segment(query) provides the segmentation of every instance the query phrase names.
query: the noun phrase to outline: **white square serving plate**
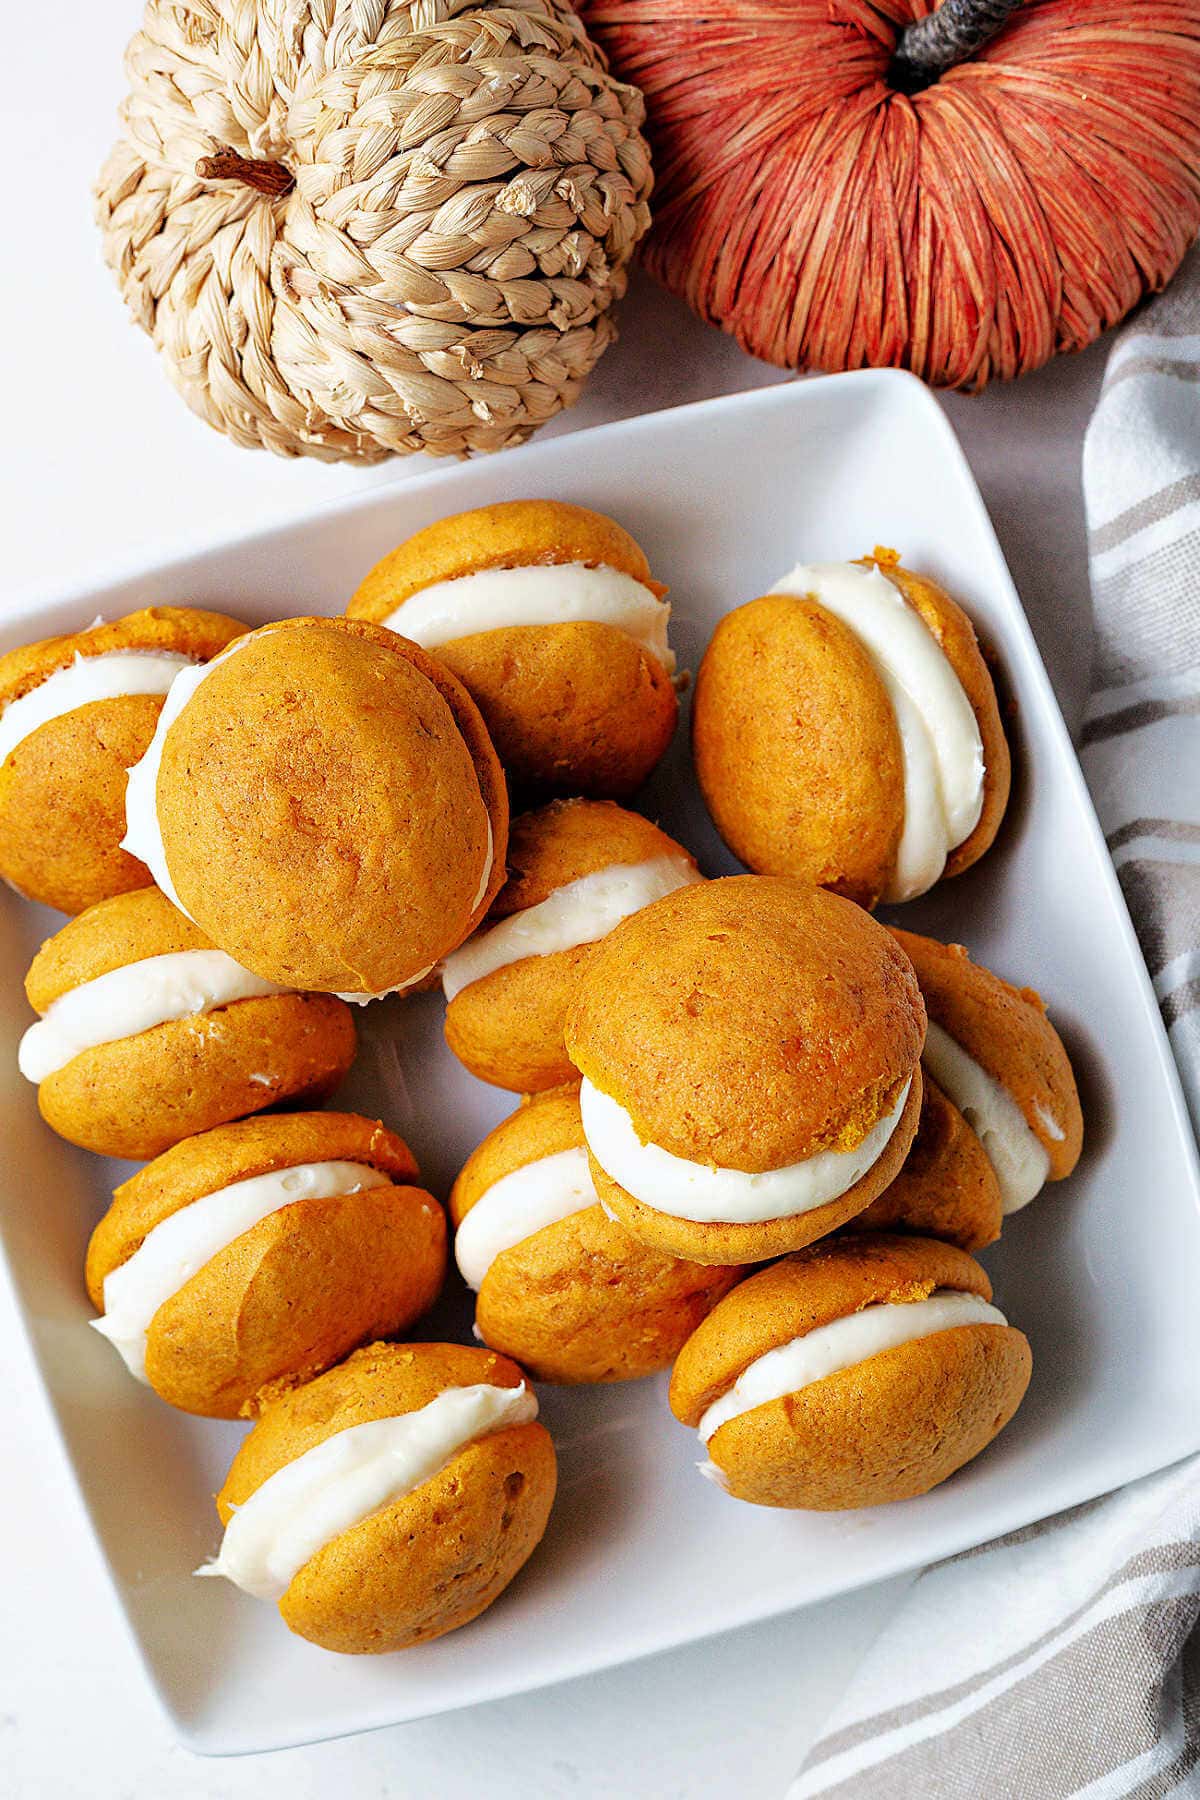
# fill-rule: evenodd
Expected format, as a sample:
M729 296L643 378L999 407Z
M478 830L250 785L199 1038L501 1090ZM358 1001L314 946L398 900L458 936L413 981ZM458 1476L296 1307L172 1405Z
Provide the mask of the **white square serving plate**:
M789 1514L739 1505L697 1475L698 1443L666 1411L664 1378L593 1390L542 1390L543 1413L560 1451L561 1490L545 1542L513 1586L481 1621L428 1647L382 1658L337 1658L290 1636L271 1607L191 1573L219 1542L212 1496L244 1427L181 1417L130 1381L114 1353L90 1331L81 1275L84 1247L116 1171L54 1139L15 1069L15 1044L28 1019L20 984L31 949L57 921L7 894L0 906L3 1143L0 1227L37 1361L116 1592L162 1700L184 1741L201 1752L248 1752L357 1731L527 1690L801 1606L974 1545L1110 1489L1200 1448L1200 1190L1193 1144L1159 1014L1068 736L971 473L936 401L908 375L869 372L781 386L606 426L410 480L289 525L3 619L2 648L147 604L193 601L258 622L307 611L338 613L365 570L400 539L442 515L498 499L546 495L611 512L637 536L671 593L680 665L694 668L720 614L763 591L797 560L848 558L887 544L958 596L998 654L1013 709L1017 782L999 843L974 870L903 910L904 924L964 942L988 966L1043 993L1077 1063L1088 1128L1079 1171L1008 1222L1003 1243L985 1255L1001 1304L1034 1345L1033 1387L1015 1422L975 1464L922 1500L846 1515ZM441 1000L427 996L366 1010L362 1052L340 1101L379 1113L411 1140L430 1184L442 1197L465 1154L514 1103L459 1070L441 1040ZM692 782L686 724L640 805L695 851L708 874L732 871ZM469 1334L470 1310L457 1276L428 1336Z

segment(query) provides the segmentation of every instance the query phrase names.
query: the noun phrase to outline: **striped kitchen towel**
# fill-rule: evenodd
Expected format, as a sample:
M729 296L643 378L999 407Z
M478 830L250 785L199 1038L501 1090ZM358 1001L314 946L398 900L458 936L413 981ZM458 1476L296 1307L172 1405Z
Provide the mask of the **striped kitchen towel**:
M789 1800L1102 1800L1200 1794L1200 1463L1197 1459L923 1572L865 1660L839 1710L790 1789ZM1162 1008L1195 1123L1200 1130L1200 250L1194 251L1173 285L1117 336L1084 447L1083 470L1095 622L1094 676L1081 747L1083 764Z
M1174 284L1121 334L1111 355L1099 403L1085 442L1084 470L1095 622L1094 685L1083 732L1082 761L1165 1017L1194 1121L1200 1130L1200 251L1194 250Z

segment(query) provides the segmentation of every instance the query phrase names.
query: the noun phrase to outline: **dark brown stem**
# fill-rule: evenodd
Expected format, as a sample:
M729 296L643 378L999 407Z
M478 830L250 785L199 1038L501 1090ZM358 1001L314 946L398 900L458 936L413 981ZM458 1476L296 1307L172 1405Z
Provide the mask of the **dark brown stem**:
M932 84L951 67L974 54L1001 29L1022 0L944 0L935 12L909 25L900 35L888 74L889 84L900 92L912 94Z
M289 193L295 184L295 177L285 165L277 161L248 159L230 149L198 160L195 166L195 174L203 180L236 180L271 198L279 198Z

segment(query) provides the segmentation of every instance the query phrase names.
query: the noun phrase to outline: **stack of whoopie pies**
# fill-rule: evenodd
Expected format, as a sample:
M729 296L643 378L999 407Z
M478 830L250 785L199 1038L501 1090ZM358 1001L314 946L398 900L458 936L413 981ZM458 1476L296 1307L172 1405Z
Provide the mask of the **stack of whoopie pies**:
M688 850L627 804L668 747L679 710L664 588L625 529L585 508L547 499L490 506L426 527L369 572L342 618L290 618L256 629L192 607L158 607L0 657L0 874L25 895L73 915L34 957L25 987L36 1014L18 1054L47 1124L75 1145L144 1164L118 1186L86 1256L95 1323L137 1379L185 1412L252 1421L216 1502L225 1533L210 1573L275 1602L289 1627L323 1647L356 1654L409 1647L462 1625L492 1604L541 1540L555 1495L555 1453L530 1384L627 1381L671 1368L669 1408L704 1444L701 1472L734 1498L780 1508L845 1509L923 1494L981 1452L1017 1410L1030 1376L1029 1343L996 1307L976 1251L1081 1153L1082 1120L1070 1062L1037 994L1010 986L955 947L878 923L870 908L911 898L979 860L997 835L1007 800L1010 759L987 661L956 602L883 549L857 563L803 565L721 622L698 670L692 716L695 771L716 825L750 873L706 881ZM355 1059L355 1006L442 983L447 1043L471 1075L523 1097L468 1158L448 1196L453 1258L476 1298L475 1345L408 1341L446 1280L448 1224L403 1139L381 1121L320 1107Z

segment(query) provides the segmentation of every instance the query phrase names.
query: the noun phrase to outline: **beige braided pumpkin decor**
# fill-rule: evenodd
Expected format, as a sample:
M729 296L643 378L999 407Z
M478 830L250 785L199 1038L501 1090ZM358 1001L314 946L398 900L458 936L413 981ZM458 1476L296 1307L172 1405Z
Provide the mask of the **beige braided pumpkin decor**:
M628 261L649 223L650 170L640 92L613 79L572 10L557 0L152 0L125 57L131 90L121 109L122 135L101 173L96 194L106 256L135 319L155 341L172 380L195 412L241 445L367 464L396 453L490 451L519 442L573 399L615 332L609 308L624 291Z

